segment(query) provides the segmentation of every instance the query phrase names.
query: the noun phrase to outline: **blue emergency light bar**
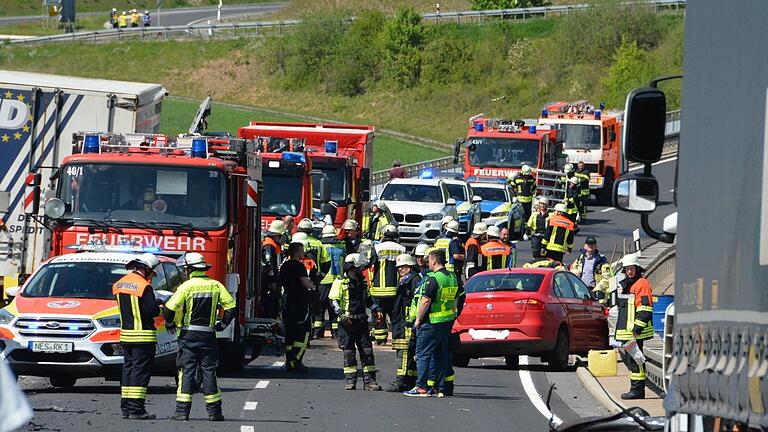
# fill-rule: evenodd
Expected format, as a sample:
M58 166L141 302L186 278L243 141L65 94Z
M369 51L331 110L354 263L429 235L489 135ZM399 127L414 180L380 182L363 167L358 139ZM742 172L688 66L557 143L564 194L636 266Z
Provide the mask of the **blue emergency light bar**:
M484 124L481 122L478 122L474 123L474 128L476 132L483 132L484 128Z
M541 117L544 118L548 118L549 113L548 109L543 109L541 112Z
M529 135L530 134L535 134L537 131L537 129L535 125L530 125L528 128Z
M420 173L419 178L422 179L433 179L434 177L434 171L431 169L426 169Z
M90 153L100 153L100 135L96 134L85 134L84 140L83 153L89 154Z
M282 161L290 163L299 163L303 164L307 162L304 154L296 152L282 152Z
M208 158L208 142L206 138L197 137L192 139L192 144L190 153L192 157L203 158Z
M338 141L333 140L329 140L324 142L325 153L329 154L336 155L338 151Z
M601 110L595 110L594 113L594 119L596 120L600 120L601 118Z

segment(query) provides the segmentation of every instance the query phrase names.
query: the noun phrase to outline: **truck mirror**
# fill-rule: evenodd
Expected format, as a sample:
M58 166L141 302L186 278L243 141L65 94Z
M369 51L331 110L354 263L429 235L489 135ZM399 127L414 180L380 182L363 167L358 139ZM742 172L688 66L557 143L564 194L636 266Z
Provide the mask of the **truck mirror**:
M331 190L330 179L324 176L320 180L320 198L321 202L326 203L331 200Z
M460 138L455 141L454 146L453 165L458 165L462 145L464 144L465 140Z
M624 131L623 150L626 160L646 164L660 161L664 143L666 122L666 100L664 92L656 88L645 87L635 89L628 95L626 103L626 119Z
M659 193L658 182L654 176L640 174L642 175L629 175L620 177L614 184L613 199L613 206L624 211L638 213L652 213L656 209Z
M361 168L360 173L359 188L360 202L364 202L370 199L370 168Z
M0 212L6 212L10 210L10 191L0 191Z

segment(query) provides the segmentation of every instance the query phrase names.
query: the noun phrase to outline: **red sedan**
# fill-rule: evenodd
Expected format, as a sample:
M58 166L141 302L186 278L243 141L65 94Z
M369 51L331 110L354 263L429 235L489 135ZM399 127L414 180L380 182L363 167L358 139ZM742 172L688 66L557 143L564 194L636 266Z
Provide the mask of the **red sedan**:
M471 358L504 356L509 367L516 367L518 355L524 354L541 357L555 370L561 370L567 367L569 353L584 355L591 349L605 349L608 345L607 311L591 294L587 286L576 276L566 270L515 268L478 273L465 283L466 299L462 312L455 322L453 328L453 357L455 366L467 366Z

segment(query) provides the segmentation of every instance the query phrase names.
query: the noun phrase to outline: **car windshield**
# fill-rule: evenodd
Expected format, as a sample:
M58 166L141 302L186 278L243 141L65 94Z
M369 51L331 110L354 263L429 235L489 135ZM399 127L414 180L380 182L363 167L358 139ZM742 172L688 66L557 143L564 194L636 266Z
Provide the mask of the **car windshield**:
M263 178L264 190L262 196L262 209L263 214L280 216L291 215L296 216L300 211L302 204L303 180L303 170L286 170L270 169L264 168L263 173Z
M152 222L158 226L184 224L193 228L206 229L220 228L226 221L227 198L224 172L205 168L131 164L68 164L62 168L59 197L67 204L63 219L84 219L102 221Z
M115 297L112 293L112 286L117 280L128 272L123 264L108 262L68 262L64 263L50 263L39 269L25 286L22 295L24 297L60 297L102 299L114 299Z
M567 150L572 150L576 149L583 150L587 150L600 149L601 145L601 127L597 125L565 124L557 124L556 127L562 130L564 142L563 148Z
M331 200L339 203L348 200L347 183L347 174L346 167L328 163L313 163L313 169L317 169L327 176L330 182L331 196ZM320 181L323 176L317 175L312 175L313 187L313 199L320 200Z
M514 291L537 292L543 279L543 274L527 273L501 273L499 274L480 274L469 279L465 285L465 289L466 293L478 293L500 291Z
M442 195L439 187L434 185L412 184L389 183L385 188L381 196L381 200L400 201L410 201L423 202L438 203L442 202Z
M504 188L494 188L478 186L473 186L473 190L474 194L481 197L484 201L488 201L507 202L506 192Z
M493 138L468 138L468 153L469 161L472 166L483 167L513 167L518 168L525 164L533 166L537 166L539 147L539 141L531 139Z
M468 201L468 197L466 195L466 187L461 184L454 184L446 183L450 197L458 201Z

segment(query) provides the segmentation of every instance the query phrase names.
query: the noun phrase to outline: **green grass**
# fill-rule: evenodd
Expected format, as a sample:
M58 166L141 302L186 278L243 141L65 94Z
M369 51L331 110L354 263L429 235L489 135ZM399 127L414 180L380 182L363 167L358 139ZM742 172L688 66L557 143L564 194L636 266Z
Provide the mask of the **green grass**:
M0 26L0 35L42 36L60 34L64 33L64 29L58 25L58 19L49 19L44 23L38 21L7 25ZM90 17L86 16L77 18L76 22L75 31L79 32L83 31L102 30L107 19L102 17Z
M147 10L156 10L156 0L78 0L76 3L76 13L89 12L105 12L105 18L109 10L114 7L120 11L134 9ZM41 13L41 2L38 0L0 0L0 16L15 16L38 15ZM205 6L218 5L218 0L163 0L163 9L196 6ZM266 2L271 0L237 0L235 1L227 1L226 4L238 4L261 3Z
M417 146L407 142L379 134L374 141L374 151L373 160L374 170L384 170L391 166L391 162L395 159L400 159L403 164L407 164L447 156L446 152ZM227 131L236 136L238 128L246 125L252 120L284 122L297 121L293 117L277 115L257 109L250 110L233 108L214 103L208 129L212 131ZM161 127L164 134L175 135L187 132L199 105L198 103L184 100L170 98L163 101L163 110L161 114Z

